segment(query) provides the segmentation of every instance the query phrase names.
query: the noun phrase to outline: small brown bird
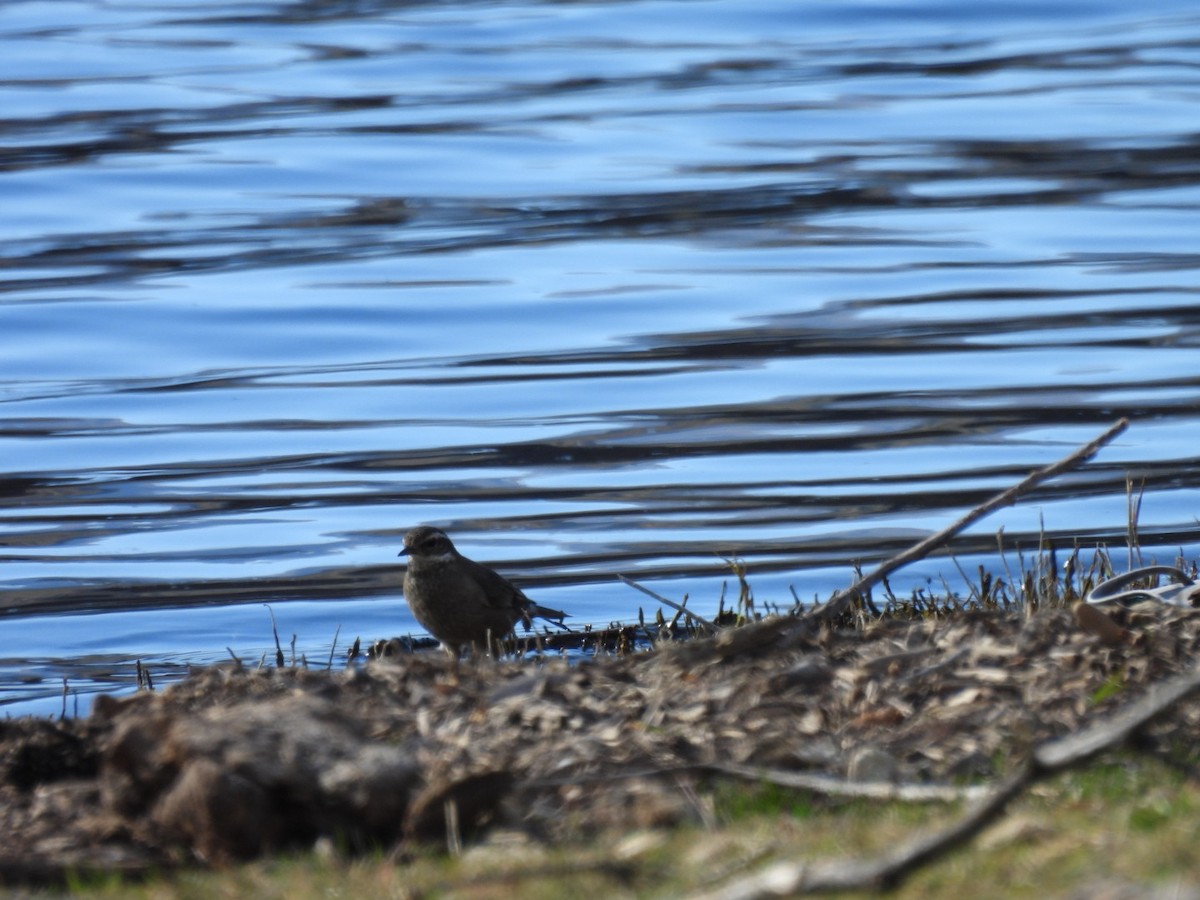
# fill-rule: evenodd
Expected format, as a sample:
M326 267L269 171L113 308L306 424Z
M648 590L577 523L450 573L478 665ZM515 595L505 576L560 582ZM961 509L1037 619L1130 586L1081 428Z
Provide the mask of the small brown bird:
M533 616L556 621L560 626L567 613L538 606L512 584L493 570L460 554L444 531L430 526L418 526L405 533L401 555L409 558L403 585L405 597L416 620L442 643L456 659L466 647L486 648L510 634L519 620L528 632Z

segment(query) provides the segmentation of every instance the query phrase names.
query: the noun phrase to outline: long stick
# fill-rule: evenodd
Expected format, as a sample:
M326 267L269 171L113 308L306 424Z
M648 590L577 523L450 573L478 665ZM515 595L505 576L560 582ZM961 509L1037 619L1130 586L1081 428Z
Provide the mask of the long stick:
M1013 503L1017 498L1042 482L1087 461L1104 446L1128 427L1129 419L1122 418L1095 439L1057 462L1033 472L1020 482L976 507L951 525L887 560L870 573L859 579L848 588L835 594L826 604L811 611L806 618L812 619L837 616L846 608L856 596L864 593L901 567L922 558L946 543L963 530L997 509Z
M719 630L712 622L693 612L681 605L659 594L631 579L618 573L618 578L627 585L677 610L702 626L711 634L715 633Z

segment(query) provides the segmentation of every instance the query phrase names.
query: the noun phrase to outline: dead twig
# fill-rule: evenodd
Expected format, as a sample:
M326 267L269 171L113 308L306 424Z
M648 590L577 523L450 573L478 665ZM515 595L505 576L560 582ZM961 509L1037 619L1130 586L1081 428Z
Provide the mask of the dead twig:
M812 619L835 617L843 612L857 596L861 596L899 568L923 558L945 544L963 530L997 509L1010 504L1042 482L1085 462L1129 426L1129 419L1122 418L1095 439L1057 462L1033 472L1021 481L976 507L952 524L884 562L869 574L858 579L848 588L835 594L826 604L811 611L807 616Z
M718 631L717 627L712 622L676 603L649 589L635 581L623 575L618 574L618 578L629 586L682 613L712 634Z
M978 800L990 794L989 788L982 786L969 786L961 787L944 784L911 784L871 781L858 782L820 773L779 770L728 762L706 764L703 768L719 773L833 797L909 802L950 802L966 800Z
M527 781L520 788L527 790L542 790L627 780L653 779L672 776L678 779L685 775L704 773L723 775L795 789L830 797L925 803L971 801L986 797L991 790L985 786L956 786L945 784L910 784L886 782L856 782L823 773L790 771L729 762L708 762L643 768L586 772L559 778L545 778Z
M807 893L876 890L893 887L913 871L973 837L1002 813L1008 804L1039 779L1086 761L1100 752L1123 744L1131 735L1193 693L1200 690L1200 665L1151 689L1142 698L1080 732L1038 745L1022 768L992 788L956 822L944 829L919 837L873 859L809 863L783 861L702 896L699 900L756 900Z
M1040 770L1047 772L1055 771L1084 760L1097 753L1117 745L1126 740L1136 731L1192 693L1200 689L1200 665L1179 676L1151 687L1141 699L1124 707L1092 726L1079 732L1041 745L1034 750L1033 758Z

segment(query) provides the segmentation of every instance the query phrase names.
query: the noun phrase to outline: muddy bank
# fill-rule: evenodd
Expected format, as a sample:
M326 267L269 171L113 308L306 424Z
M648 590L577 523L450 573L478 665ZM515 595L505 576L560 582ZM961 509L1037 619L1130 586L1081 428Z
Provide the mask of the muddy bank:
M10 882L51 878L71 868L138 871L149 867L222 863L329 838L346 851L382 847L402 852L415 842L457 843L499 824L543 841L576 839L600 829L667 826L705 818L705 792L737 764L913 784L1000 776L1040 741L1066 734L1138 697L1149 685L1189 668L1200 658L1200 616L1192 610L1145 604L1097 619L1058 609L1027 618L1015 612L968 611L937 619L889 620L839 629L784 616L651 652L567 664L560 660L453 664L438 652L404 654L344 672L211 667L164 691L100 699L88 719L59 722L27 718L0 722L0 879ZM1170 751L1195 744L1200 703L1188 700L1138 738Z

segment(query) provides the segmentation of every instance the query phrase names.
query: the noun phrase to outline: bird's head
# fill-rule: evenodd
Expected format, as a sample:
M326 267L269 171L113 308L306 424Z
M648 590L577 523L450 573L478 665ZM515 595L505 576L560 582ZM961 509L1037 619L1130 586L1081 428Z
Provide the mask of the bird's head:
M407 556L411 559L430 559L452 557L456 554L455 548L449 537L440 529L430 526L423 525L410 529L403 538L403 548L400 552L399 556Z

